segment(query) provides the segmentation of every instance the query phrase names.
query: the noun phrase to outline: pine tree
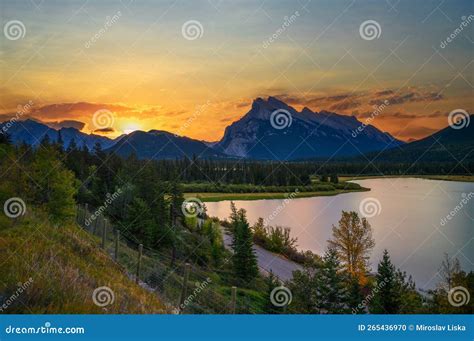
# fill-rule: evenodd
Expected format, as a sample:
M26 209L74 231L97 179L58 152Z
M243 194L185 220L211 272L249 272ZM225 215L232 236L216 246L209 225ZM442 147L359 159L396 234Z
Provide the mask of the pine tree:
M379 263L376 278L376 286L373 290L373 299L371 300L370 313L389 314L395 314L399 312L401 303L399 284L395 267L391 261L387 250L384 250L383 257Z
M184 201L182 190L180 186L176 180L171 183L170 192L171 199L170 206L170 212L171 224L174 225L176 224L176 220L177 218L182 216L183 215L182 210L182 205Z
M151 211L148 205L143 199L136 197L127 208L127 214L123 230L123 233L128 235L146 245L153 245L153 236L156 235L156 226L154 223Z
M346 310L345 307L347 300L347 295L345 287L344 275L342 272L342 267L338 258L337 251L333 248L329 248L323 258L323 266L320 270L316 278L317 284L317 306L321 313L342 313Z
M365 298L362 291L363 288L357 278L349 277L348 282L348 287L347 300L348 306L353 314L364 314L366 311L366 306L361 306Z
M34 159L31 165L31 169L29 178L31 181L31 189L30 194L33 198L34 204L43 205L48 209L51 219L56 221L73 217L75 214L75 203L74 196L76 192L76 181L72 172L66 169L60 160L56 148L48 144L46 144L35 152Z
M282 308L278 307L277 307L270 301L271 294L274 288L279 287L280 283L278 279L273 273L271 270L269 274L266 278L265 276L266 293L265 297L266 299L265 312L268 314L277 314L282 312Z
M246 217L246 213L244 209L240 209L235 217L236 221L231 223L234 227L233 256L232 258L233 262L234 273L237 279L241 281L241 283L247 285L255 279L258 274L257 260L253 248L253 239L250 227Z

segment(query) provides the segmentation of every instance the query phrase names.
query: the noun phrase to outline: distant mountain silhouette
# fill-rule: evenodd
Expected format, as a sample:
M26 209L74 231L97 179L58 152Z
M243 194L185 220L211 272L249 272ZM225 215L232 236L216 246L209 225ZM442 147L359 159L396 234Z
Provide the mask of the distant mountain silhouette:
M10 137L11 141L15 144L25 143L29 145L36 146L41 142L46 135L47 135L52 142L56 142L59 137L59 132L64 143L64 147L67 148L72 140L74 139L78 147L81 147L85 145L91 150L96 143L99 143L103 149L107 148L113 145L117 140L110 139L106 137L92 134L85 134L74 128L62 128L58 130L48 127L47 125L32 119L28 119L24 121L17 121L8 127L6 122L0 124L0 128L5 125L8 129L5 131Z
M114 152L118 155L125 157L135 154L139 159L166 159L181 158L185 156L191 158L194 156L201 158L226 158L227 156L209 147L204 142L185 137L177 136L166 131L152 130L148 132L136 131L126 136L106 151Z
M40 122L30 119L13 123L7 130L12 142L16 144L26 143L36 147L47 134L51 141L57 141L60 133L66 149L73 139L79 147L86 146L90 149L98 142L105 151L112 152L124 157L134 154L141 159L167 159L187 157L210 158L236 158L268 160L290 160L340 158L347 160L367 160L393 162L413 162L417 161L450 162L474 161L474 116L470 116L470 124L462 129L445 128L426 138L409 143L405 143L396 139L372 126L365 126L354 117L324 111L314 112L307 108L299 112L276 98L270 97L266 100L259 98L254 101L250 111L240 119L226 128L224 136L220 141L212 143L201 141L159 130L139 131L113 139L97 135L83 133L74 128L63 128L55 130ZM0 122L0 129L7 124Z
M356 130L364 125L354 117L324 111L314 112L306 107L300 112L274 97L270 97L266 100L259 98L255 99L250 111L243 117L226 128L224 138L213 146L219 151L230 155L252 159L285 160L352 156L402 145L405 143L395 139L387 133L382 132L370 124L359 131Z
M385 151L379 154L376 153L368 155L368 158L375 161L400 162L452 162L456 163L465 162L474 162L474 115L470 115L469 119L470 123L466 126L459 129L455 129L449 126L427 137L390 150Z

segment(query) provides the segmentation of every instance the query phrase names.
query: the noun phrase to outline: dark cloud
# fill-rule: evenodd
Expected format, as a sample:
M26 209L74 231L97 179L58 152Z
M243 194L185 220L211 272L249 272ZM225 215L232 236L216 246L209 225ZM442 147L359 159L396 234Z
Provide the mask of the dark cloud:
M221 117L220 122L224 122L224 123L233 121L234 120L236 119L232 117L228 117L226 118L222 118Z
M89 103L87 102L78 102L74 103L61 103L48 105L37 108L31 113L43 119L48 119L63 118L71 114L82 115L93 115L97 111L103 109L109 110L113 112L120 112L133 110L133 108L128 107L117 104Z
M357 107L361 106L361 102L360 102L356 100L350 101L352 100L347 100L339 103L337 103L329 107L330 110L337 111L343 111L345 110L359 108Z
M281 94L279 95L273 96L284 102L290 105L300 105L308 107L320 107L326 105L326 107L330 107L332 105L336 105L336 103L344 101L345 102L352 102L352 100L360 97L360 94L345 94L326 96L316 96L312 95L306 96L297 96L286 94ZM351 108L355 108L352 105Z
M74 128L78 130L82 130L84 128L85 124L85 123L79 121L73 120L62 120L64 121L60 121L42 122L45 124L50 127L54 129L69 128Z
M395 92L393 90L389 89L387 90L383 90L375 92L375 96L379 97L382 96L386 96L391 95Z
M368 104L375 105L380 105L387 101L388 101L390 105L397 105L412 102L424 102L437 101L443 99L443 97L440 93L432 92L411 91L409 92L391 93L387 96L377 96L377 98L371 99Z
M108 128L103 128L94 130L94 133L100 133L105 134L114 133L115 131L115 129L111 127L106 127Z

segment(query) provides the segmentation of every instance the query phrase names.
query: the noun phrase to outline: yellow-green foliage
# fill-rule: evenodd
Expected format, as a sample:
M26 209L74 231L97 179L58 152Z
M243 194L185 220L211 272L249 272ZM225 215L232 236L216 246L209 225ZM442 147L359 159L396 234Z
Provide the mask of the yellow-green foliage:
M197 218L193 216L189 216L191 217L185 217L185 224L188 228L190 231L194 231L196 229L197 225Z
M135 284L120 266L113 262L111 258L98 247L99 243L97 239L81 229L72 222L55 226L51 225L46 214L36 212L36 217L29 207L29 214L13 224L11 220L2 219L0 227L0 300L0 307L9 298L18 291L18 283L25 283L31 278L31 283L7 308L3 308L3 313L166 313L165 308L156 295ZM101 286L110 287L114 293L115 299L113 304L103 307L96 306L92 299L93 290Z

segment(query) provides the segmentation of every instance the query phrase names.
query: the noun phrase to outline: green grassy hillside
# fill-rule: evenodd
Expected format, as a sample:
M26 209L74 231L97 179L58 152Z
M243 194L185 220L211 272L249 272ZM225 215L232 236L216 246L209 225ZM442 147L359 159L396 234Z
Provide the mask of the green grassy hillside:
M99 241L73 223L61 224L55 227L50 223L47 215L29 210L28 215L15 222L4 216L0 217L0 297L0 305L1 313L158 313L165 313L166 309L155 294L147 291L128 278L124 270L99 248ZM112 290L114 298L113 303L103 307L96 305L92 299L95 288L106 286Z

